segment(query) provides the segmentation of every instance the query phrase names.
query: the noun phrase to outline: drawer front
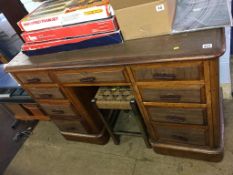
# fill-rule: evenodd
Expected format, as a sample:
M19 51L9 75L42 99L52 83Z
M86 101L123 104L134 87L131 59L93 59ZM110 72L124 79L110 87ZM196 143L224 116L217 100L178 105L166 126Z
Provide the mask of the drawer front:
M60 131L66 132L79 133L83 134L87 134L87 132L82 123L79 119L72 118L70 117L66 117L66 119L59 119L55 118L57 119L52 118L52 120L57 127L58 127Z
M77 115L74 111L72 106L69 104L49 104L45 103L47 104L40 104L43 109L48 115L53 116L77 116Z
M25 103L27 104L22 104L23 108L24 108L29 111L30 111L30 114L36 116L43 116L48 117L46 116L45 116L43 112L41 110L37 104L29 104Z
M159 142L166 142L186 144L196 145L203 146L207 145L207 132L203 129L184 128L180 127L178 128L161 126L157 126L156 129L157 133L159 137Z
M147 107L148 112L152 120L158 122L179 123L177 124L196 124L201 125L206 124L206 110L204 109L178 108L170 108L162 107L164 108L158 107Z
M60 72L56 74L59 81L65 83L86 83L105 82L127 82L125 78L123 73L123 69L118 69L116 70L109 70L97 72Z
M49 120L48 116L44 115L44 114L41 110L37 105L38 104L12 104L8 103L10 104L5 104L5 105L15 117L16 119L27 120Z
M19 79L21 81L24 83L32 84L43 83L52 83L52 81L49 76L47 72L29 72L25 73L17 73L16 75Z
M204 93L203 88L199 86L196 86L192 88L177 88L179 89L173 88L169 88L149 87L141 88L140 90L142 98L144 102L159 102L178 103L202 103L205 101L204 97Z
M25 116L27 119L27 116L29 116L28 112L21 106L23 105L17 104L11 103L13 104L9 103L7 103L3 105L6 106L10 111L10 112L16 116L16 115L19 116Z
M176 66L166 66L168 65L160 66L152 66L138 67L134 67L133 70L136 81L159 81L186 80L198 80L202 79L203 75L202 76L203 69L201 64L190 64L182 65L183 64Z
M64 97L60 90L56 87L52 88L51 87L41 88L37 87L39 88L28 88L28 89L34 97L34 98L39 99L64 99Z

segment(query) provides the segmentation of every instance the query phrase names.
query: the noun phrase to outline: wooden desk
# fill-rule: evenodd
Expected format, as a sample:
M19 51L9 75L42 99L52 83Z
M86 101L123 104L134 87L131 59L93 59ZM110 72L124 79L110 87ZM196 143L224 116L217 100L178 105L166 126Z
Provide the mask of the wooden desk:
M223 54L225 50L225 37L223 29L216 29L212 30L169 36L165 36L128 41L123 44L100 47L33 57L28 57L21 53L16 56L6 67L6 71L11 72L19 82L30 94L59 127L63 136L68 139L100 144L106 144L109 138L96 112L92 106L90 101L94 96L99 86L130 86L133 90L136 99L144 119L153 149L159 153L217 161L221 160L223 151L222 134L223 125L220 113L219 76L219 56Z

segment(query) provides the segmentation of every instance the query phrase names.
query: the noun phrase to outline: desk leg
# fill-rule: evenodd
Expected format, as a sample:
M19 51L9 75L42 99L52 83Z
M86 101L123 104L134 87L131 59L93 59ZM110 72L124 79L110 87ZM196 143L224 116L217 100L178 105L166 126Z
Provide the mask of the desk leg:
M146 128L142 119L139 111L137 105L136 101L133 98L130 102L131 107L133 112L135 116L135 121L136 121L139 128L142 134L142 136L147 147L147 148L151 148L151 144L149 142L148 135L146 131Z
M111 129L110 125L103 115L99 110L96 105L96 99L92 99L93 106L97 109L96 110L98 113L102 121L110 136L112 137L114 144L119 145L120 143L120 141L119 136L115 135L112 128Z

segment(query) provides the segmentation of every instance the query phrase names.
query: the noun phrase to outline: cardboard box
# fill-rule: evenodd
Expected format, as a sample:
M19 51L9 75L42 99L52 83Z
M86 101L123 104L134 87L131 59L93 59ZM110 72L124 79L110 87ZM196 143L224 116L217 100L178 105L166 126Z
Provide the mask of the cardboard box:
M115 12L120 29L121 29L124 40L128 40L140 38L149 37L160 35L168 34L172 32L172 27L173 19L175 15L176 4L176 0L110 0L110 4L111 4Z
M31 31L44 29L49 28L75 24L90 21L108 18L112 16L113 14L112 7L108 4L108 0L83 0L81 4L76 4L78 5L70 8L67 8L67 4L72 0L49 0L51 1L46 1L40 6L31 13L17 23L21 30L24 31Z
M68 39L57 40L48 42L34 43L25 43L22 47L22 52L29 56L46 54L51 53L67 51L71 50L87 48L91 47L102 46L112 44L122 43L123 41L120 31L117 31L113 32L87 36L74 38Z
M77 37L89 35L93 35L95 34L112 32L118 30L118 26L115 18L113 16L112 18L103 20L99 20L86 23L79 24L68 26L55 28L40 30L39 31L25 32L21 35L25 42L28 43L37 42L41 42L55 40L67 38Z

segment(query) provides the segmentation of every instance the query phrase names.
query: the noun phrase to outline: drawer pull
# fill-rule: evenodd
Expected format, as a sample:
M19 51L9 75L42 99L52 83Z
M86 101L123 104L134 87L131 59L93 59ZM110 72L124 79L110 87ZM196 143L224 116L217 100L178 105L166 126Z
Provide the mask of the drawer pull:
M180 101L181 97L181 95L161 95L160 98L162 100L167 100L170 101L168 100L175 101Z
M30 83L38 83L42 81L38 78L33 78L31 79L27 79L27 82Z
M57 114L63 114L66 113L62 110L53 110L50 112Z
M160 73L157 73L153 74L153 76L154 79L165 80L175 80L176 79L176 75L174 74Z
M77 128L73 126L71 127L66 128L67 131L75 131L76 129Z
M40 94L40 96L39 94L40 98L52 98L54 96L51 94Z
M190 141L189 140L188 138L183 136L177 135L171 135L172 138L178 140L186 142Z
M92 82L96 81L96 78L94 77L88 77L80 79L80 82Z
M183 117L175 116L166 116L167 119L170 120L178 122L184 122L187 120Z

